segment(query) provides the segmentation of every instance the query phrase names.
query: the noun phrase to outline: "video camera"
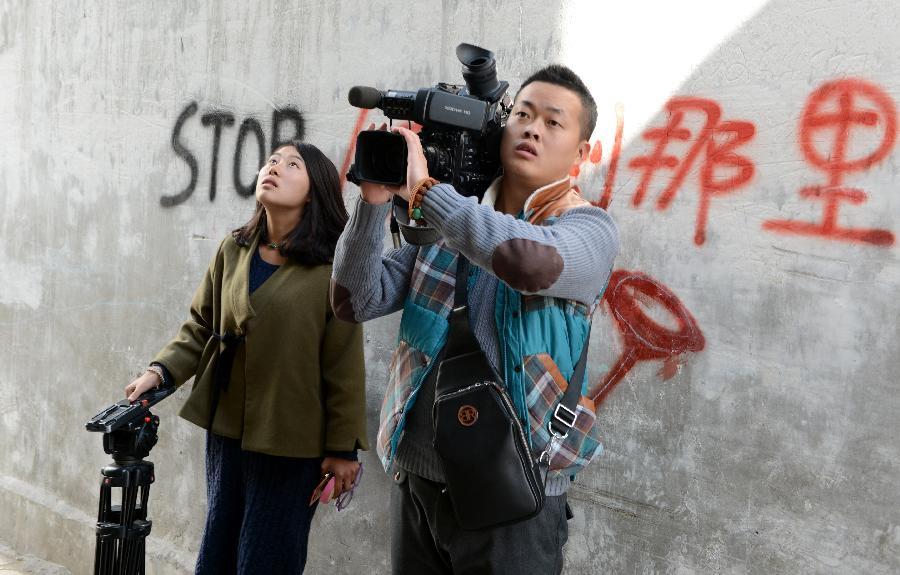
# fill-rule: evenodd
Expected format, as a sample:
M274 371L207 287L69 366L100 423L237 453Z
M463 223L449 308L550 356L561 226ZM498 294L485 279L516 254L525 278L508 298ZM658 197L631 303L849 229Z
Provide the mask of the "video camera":
M465 86L442 83L415 92L390 90L383 92L371 87L357 86L349 90L348 101L355 107L370 109L380 108L389 119L413 121L423 126L419 136L431 176L443 182L451 183L461 195L480 197L500 171L500 142L503 128L511 108L511 100L507 92L508 82L498 80L493 52L464 42L456 47L456 54L461 63ZM354 162L347 179L357 184L363 181L399 186L406 181L407 148L402 136L385 131L367 130L358 135ZM411 225L407 216L408 204L402 198L394 197L393 216L408 243L419 245L432 243L440 237L432 227Z

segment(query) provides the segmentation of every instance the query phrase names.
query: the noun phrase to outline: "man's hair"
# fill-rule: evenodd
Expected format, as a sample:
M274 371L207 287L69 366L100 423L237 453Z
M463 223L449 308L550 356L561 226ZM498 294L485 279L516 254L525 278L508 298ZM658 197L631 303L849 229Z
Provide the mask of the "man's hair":
M542 82L557 85L567 89L578 95L582 103L581 136L585 140L589 139L595 128L597 119L597 106L589 90L579 76L568 67L557 64L551 64L537 71L527 78L519 90L534 82Z

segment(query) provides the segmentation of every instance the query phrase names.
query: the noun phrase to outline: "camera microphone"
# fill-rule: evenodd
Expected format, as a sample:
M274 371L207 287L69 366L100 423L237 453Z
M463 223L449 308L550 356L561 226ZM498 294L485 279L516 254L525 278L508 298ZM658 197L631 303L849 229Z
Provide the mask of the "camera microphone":
M355 86L349 90L348 100L351 105L358 108L373 109L380 106L382 99L382 92L372 87L364 86Z
M355 86L348 92L348 100L351 105L358 108L371 109L378 108L382 110L385 116L392 119L413 121L422 123L426 107L430 94L430 90L421 90L417 92L393 90L381 91L375 88L364 86Z

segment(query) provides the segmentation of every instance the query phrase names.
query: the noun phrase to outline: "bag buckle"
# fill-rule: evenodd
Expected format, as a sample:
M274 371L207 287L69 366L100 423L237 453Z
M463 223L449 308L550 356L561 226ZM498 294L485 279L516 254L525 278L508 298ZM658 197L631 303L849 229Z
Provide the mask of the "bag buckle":
M559 403L554 411L553 415L548 423L548 429L552 437L562 440L566 438L570 430L574 427L578 414L561 403ZM557 432L554 428L554 423L565 430L564 434Z
M547 466L549 466L551 461L550 451L552 446L553 445L548 445L547 449L546 449L539 455L538 462L540 464L546 463ZM551 443L552 444L552 440Z

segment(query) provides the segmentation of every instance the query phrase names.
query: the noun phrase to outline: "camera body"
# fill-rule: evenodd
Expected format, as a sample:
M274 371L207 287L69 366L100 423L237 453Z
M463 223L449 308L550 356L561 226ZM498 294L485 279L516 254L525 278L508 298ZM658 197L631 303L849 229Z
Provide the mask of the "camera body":
M442 83L413 92L391 90L383 92L367 87L354 87L349 94L350 104L363 108L380 108L388 118L416 122L422 126L419 136L431 176L443 182L451 183L461 195L480 197L500 171L500 143L503 129L511 108L507 82L498 80L493 52L468 44L460 44L455 51L462 65L465 86ZM406 178L406 144L401 135L384 131L371 130L361 132L357 138L355 159L347 178L358 184L363 181L392 185L404 184ZM406 202L396 197L394 213L408 242L420 245L433 242L437 237L420 226L411 226L405 214Z

